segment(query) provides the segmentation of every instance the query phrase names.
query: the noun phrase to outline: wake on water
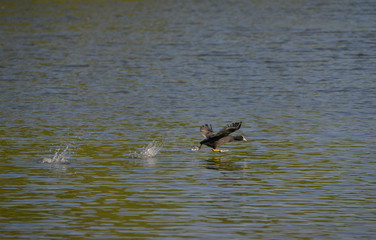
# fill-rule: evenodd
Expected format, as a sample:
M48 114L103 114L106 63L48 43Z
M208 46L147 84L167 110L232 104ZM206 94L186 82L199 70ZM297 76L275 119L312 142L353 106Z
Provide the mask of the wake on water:
M138 159L148 159L153 158L159 153L162 148L163 144L163 142L159 141L153 141L143 148L142 148L140 152L136 152L129 154L130 159L131 158ZM69 145L68 145L64 148L60 148L56 149L53 157L51 158L43 158L42 163L45 163L55 165L68 164Z
M129 157L131 158L146 159L155 157L159 152L162 149L163 143L158 141L153 141L143 148L139 153L135 152L130 154Z

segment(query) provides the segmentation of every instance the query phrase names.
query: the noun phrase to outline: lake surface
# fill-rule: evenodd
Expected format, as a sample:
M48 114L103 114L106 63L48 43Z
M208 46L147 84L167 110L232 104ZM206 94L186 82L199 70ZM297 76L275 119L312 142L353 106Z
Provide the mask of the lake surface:
M376 1L370 1L134 1L2 1L0 7L0 239L333 239L375 239L376 233ZM190 150L203 139L198 130L202 124L211 123L215 131L234 121L243 121L243 127L239 131L249 142L235 142L222 146L229 152L215 153L205 146L199 152ZM155 149L151 157L141 155L149 143L163 149Z

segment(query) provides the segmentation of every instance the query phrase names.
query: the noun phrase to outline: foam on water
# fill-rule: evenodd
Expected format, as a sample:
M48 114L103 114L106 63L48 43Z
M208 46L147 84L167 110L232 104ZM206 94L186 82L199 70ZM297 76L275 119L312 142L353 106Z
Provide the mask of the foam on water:
M146 159L155 157L159 152L162 149L163 143L158 141L153 141L143 148L139 153L135 152L130 154L129 157L131 158L135 158Z
M54 156L51 158L44 158L42 161L42 163L59 164L64 164L68 162L68 158L67 154L68 154L69 145L68 145L63 149L58 148L55 152Z

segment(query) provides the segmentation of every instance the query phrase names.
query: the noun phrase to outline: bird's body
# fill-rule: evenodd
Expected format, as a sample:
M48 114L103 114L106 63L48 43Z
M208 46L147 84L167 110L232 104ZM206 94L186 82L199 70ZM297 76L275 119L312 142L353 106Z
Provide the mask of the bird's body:
M202 126L201 126L200 130L201 134L206 138L204 140L200 142L200 147L199 145L198 149L201 149L202 145L206 145L212 148L213 151L224 151L222 150L218 150L217 148L222 145L228 142L237 141L248 141L243 137L245 136L235 136L229 135L233 132L239 129L240 129L242 122L236 122L226 125L224 128L217 132L214 132L211 125L206 124Z

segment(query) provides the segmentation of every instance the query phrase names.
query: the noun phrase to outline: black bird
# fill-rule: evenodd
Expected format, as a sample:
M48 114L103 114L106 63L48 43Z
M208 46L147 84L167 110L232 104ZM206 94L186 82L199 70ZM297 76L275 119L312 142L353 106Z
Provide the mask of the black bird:
M201 133L206 139L200 142L200 146L195 148L195 150L197 150L201 149L202 145L206 145L212 148L213 151L218 152L222 152L226 150L222 150L216 149L220 146L228 142L237 141L247 141L244 136L238 135L239 136L235 136L229 135L233 132L241 128L242 122L236 122L226 125L224 128L217 132L214 132L210 123L210 125L206 124L200 127L200 131Z

